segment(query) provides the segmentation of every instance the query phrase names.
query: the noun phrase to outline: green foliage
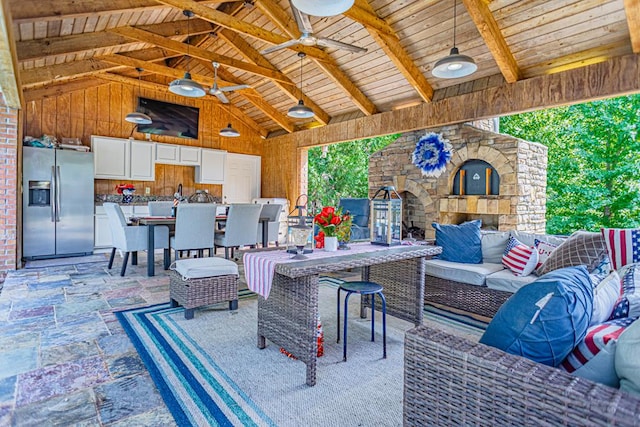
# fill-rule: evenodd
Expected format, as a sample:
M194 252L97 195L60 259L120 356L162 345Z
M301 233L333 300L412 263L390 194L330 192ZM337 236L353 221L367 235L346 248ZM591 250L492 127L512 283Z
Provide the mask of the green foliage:
M308 200L318 206L337 206L340 198L352 197L357 198L368 197L368 168L370 155L382 149L397 139L398 134L379 137L330 145L325 148L327 154L323 156L323 147L315 147L310 149L308 155Z
M540 142L548 147L547 205L547 233L566 234L578 229L596 231L601 227L632 227L640 225L640 141L638 133L638 125L640 118L640 95L633 95L576 105L539 111L502 118L500 122L501 131L526 140Z

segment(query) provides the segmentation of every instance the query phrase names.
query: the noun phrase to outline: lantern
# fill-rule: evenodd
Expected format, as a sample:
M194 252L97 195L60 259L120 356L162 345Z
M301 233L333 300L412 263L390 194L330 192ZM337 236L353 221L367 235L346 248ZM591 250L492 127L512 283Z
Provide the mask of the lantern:
M374 195L371 201L371 243L373 244L389 246L401 244L402 206L402 199L392 186L382 186Z
M306 204L301 204L301 197L306 199L306 195L302 195L297 198L295 208L289 213L288 220L287 245L287 252L297 254L295 258L297 259L304 254L313 252L313 217L308 215Z

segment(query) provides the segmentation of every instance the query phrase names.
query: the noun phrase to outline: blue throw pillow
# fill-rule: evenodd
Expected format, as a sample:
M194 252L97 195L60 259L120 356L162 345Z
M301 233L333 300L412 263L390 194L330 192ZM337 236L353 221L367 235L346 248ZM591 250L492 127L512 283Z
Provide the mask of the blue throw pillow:
M509 353L519 355L549 366L558 366L584 338L591 319L593 304L593 290L586 266L575 266L555 270L544 275L535 281L521 288L502 305L488 326L480 342L500 349Z
M481 232L480 233L481 220L474 220L458 225L448 225L432 223L433 228L435 229L436 245L442 247L442 253L438 256L439 259L453 262L477 264L482 263Z

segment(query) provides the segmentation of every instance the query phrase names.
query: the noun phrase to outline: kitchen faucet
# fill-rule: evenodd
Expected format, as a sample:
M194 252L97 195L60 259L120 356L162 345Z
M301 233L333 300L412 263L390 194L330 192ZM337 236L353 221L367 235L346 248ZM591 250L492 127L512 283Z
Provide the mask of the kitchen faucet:
M179 195L181 199L183 195L182 184L182 183L179 183L178 185L177 192Z

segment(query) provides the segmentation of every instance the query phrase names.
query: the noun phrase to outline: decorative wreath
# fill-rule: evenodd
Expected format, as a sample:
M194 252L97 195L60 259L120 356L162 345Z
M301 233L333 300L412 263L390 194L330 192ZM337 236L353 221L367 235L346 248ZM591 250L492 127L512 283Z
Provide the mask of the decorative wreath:
M446 164L450 161L452 154L452 146L448 140L442 138L442 134L429 133L420 138L417 143L412 158L412 163L421 170L423 175L437 177L445 170Z

